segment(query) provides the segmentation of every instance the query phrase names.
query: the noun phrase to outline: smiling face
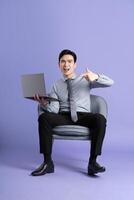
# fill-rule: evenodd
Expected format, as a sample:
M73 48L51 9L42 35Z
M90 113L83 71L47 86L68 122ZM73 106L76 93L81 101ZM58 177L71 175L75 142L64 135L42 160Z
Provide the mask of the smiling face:
M64 77L68 78L72 78L75 73L76 63L75 61L74 63L74 59L72 55L66 54L68 55L63 55L60 60L59 62L59 66Z

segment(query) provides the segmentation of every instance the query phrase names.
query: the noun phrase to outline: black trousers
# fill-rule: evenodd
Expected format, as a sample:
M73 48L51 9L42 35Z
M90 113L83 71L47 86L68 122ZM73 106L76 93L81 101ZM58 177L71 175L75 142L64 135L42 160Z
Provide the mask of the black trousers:
M100 114L87 113L83 112L78 112L78 120L77 122L73 122L71 119L70 113L69 112L59 113L59 114L48 112L44 112L44 113L40 115L38 120L39 124L39 137L40 149L40 153L42 153L46 155L51 156L52 152L52 136L54 133L52 129L56 126L59 125L80 125L85 126L89 128L91 132L91 141L90 156L94 156L101 155L103 140L104 140L106 125L106 120L104 116Z

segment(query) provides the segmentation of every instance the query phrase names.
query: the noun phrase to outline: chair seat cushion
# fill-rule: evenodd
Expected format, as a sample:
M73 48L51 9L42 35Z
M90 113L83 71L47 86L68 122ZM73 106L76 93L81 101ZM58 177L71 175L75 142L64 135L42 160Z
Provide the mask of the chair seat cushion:
M90 133L89 128L83 126L75 125L59 125L61 126L56 126L53 130L55 133L55 135L62 136L89 136Z

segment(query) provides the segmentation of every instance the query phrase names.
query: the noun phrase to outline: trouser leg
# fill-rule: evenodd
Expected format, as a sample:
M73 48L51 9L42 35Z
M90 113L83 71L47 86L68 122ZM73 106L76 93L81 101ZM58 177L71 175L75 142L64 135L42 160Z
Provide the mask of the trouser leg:
M91 145L90 156L94 156L101 155L103 142L105 136L106 124L106 120L102 115L98 114L96 114L94 118L94 126L92 130L91 131Z
M106 126L106 120L104 116L100 114L86 113L88 114L84 113L82 116L81 114L77 123L80 125L82 125L86 126L90 129L91 133L91 144L90 153L90 157L96 157L97 155L101 155L102 147L105 134Z
M54 113L46 112L40 115L38 120L39 124L39 137L40 149L40 153L42 153L44 154L46 158L50 159L50 157L52 153L52 140L53 130L52 130L55 126L62 125L71 124L73 123L70 118L69 114L67 115L58 114Z

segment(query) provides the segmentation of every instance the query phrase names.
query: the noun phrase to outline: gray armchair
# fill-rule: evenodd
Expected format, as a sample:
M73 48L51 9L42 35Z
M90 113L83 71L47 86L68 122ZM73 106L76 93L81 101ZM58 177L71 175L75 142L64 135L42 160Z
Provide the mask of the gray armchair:
M90 140L90 132L89 128L83 126L75 125L59 125L61 126L57 126L53 129L54 133L53 138L56 139L79 140ZM95 95L91 95L91 112L95 113L99 113L103 115L106 119L107 117L107 113L108 111L107 104L104 98ZM38 110L39 114L41 112L41 108L39 104Z

